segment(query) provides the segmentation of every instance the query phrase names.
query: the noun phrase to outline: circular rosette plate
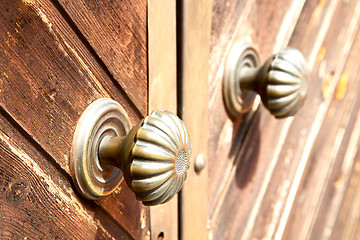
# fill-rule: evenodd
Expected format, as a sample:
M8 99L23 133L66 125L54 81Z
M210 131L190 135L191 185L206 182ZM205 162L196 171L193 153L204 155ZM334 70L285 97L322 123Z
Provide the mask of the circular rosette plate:
M133 161L130 168L132 178L131 187L136 194L138 200L142 201L144 205L155 205L167 202L176 194L181 190L184 181L187 175L187 170L190 165L190 156L191 152L190 145L190 138L185 127L183 122L176 116L169 112L165 111L155 111L145 118L143 124L135 136L136 142L132 150Z
M239 78L241 69L246 68L244 67L252 68L256 67L260 65L259 57L254 47L250 43L240 41L234 44L231 49L227 58L225 65L223 80L223 92L224 102L226 106L228 113L232 116L237 116L240 114L248 112L252 108L256 94L255 92L246 90L241 90Z
M122 177L121 169L108 165L104 165L100 164L98 156L100 142L105 136L109 136L113 137L126 135L130 129L130 122L124 109L115 101L107 98L103 98L97 100L89 105L82 115L78 123L74 134L71 152L70 161L71 172L76 186L81 194L88 199L95 200L108 195L118 186Z

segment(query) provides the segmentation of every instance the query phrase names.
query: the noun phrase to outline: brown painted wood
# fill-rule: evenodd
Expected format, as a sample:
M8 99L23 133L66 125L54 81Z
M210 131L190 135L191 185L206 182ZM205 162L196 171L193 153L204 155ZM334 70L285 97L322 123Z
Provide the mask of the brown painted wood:
M117 86L112 77L79 37L72 27L54 5L49 1L6 1L1 1L0 6L3 10L0 14L0 98L1 108L18 124L19 130L26 132L29 138L48 154L60 171L69 174L69 153L76 124L81 114L92 101L102 97L110 97L118 101L127 111L133 124L143 116L123 90ZM136 201L133 194L123 181L118 191L108 199L98 203L135 238L143 238L149 235L149 210Z
M66 12L76 26L89 43L116 81L135 104L143 115L147 115L147 101L148 97L147 90L147 12L147 1L141 0L112 1L82 0L59 0L60 5Z
M240 117L234 121L230 120L224 107L222 93L222 76L225 60L233 41L252 39L259 52L261 60L264 61L270 56L276 44L276 40L284 20L293 3L297 4L300 9L302 6L302 1L228 1L226 5L221 1L215 1L213 13L212 41L210 57L209 82L209 103L208 107L211 113L209 117L210 126L215 126L210 129L209 154L214 159L209 161L209 177L210 175L208 196L209 198L209 215L213 214L216 202L227 180L227 175L231 170L241 143L246 133L248 124L248 119L252 116L244 116ZM285 25L291 27L286 31L291 31L292 21ZM284 38L280 41L285 41L288 39ZM215 159L222 159L220 162ZM296 19L296 15L292 17Z
M334 225L330 232L331 239L356 239L359 217L349 209L359 209L359 204L355 202L358 195L356 180L344 182L341 190L336 190L336 185L345 156L353 151L355 156L359 145L356 141L357 132L353 132L356 124L359 110L358 96L360 87L358 83L358 46L353 44L360 41L355 38L359 28L359 3L355 1L315 1L309 0L304 3L300 1L280 1L259 5L259 1L239 1L215 2L213 20L211 63L209 83L210 98L209 103L209 126L215 126L209 129L209 166L208 195L210 203L209 208L209 236L213 239L293 239L294 235L299 239L321 239L322 234L329 232L330 214L335 214ZM246 39L247 35L251 37L258 49L263 61L274 50L288 44L302 51L308 60L312 75L308 100L294 119L275 120L260 103L260 108L253 117L244 115L233 121L228 118L223 105L221 87L222 69L227 52L234 39ZM350 179L356 179L356 156L347 160L350 165L345 176ZM331 155L338 143L340 147L335 153L334 165L331 165ZM333 202L332 197L337 192L340 202ZM340 210L345 212L340 220ZM344 134L339 143L339 135ZM294 14L289 17L289 12Z
M342 98L334 98L330 104L326 115L314 145L313 150L309 158L313 159L306 168L303 182L299 185L298 196L310 196L300 201L296 201L293 207L290 217L290 221L287 227L287 236L297 233L306 232L313 239L319 239L328 238L333 234L338 235L337 231L341 232L341 226L346 221L340 221L336 225L337 216L346 214L346 211L340 211L342 200L346 196L344 192L347 188L351 188L351 178L356 176L352 176L356 163L356 154L359 143L359 124L360 100L359 96L360 90L360 85L358 79L360 72L357 66L360 59L359 50L359 32L355 41L340 79L335 94L340 90L341 79L346 78L346 91L346 95ZM348 213L353 210L347 208ZM350 204L345 207L350 207ZM350 8L354 6L347 6Z
M121 92L116 90L105 72L96 62L51 3L45 1L41 4L22 2L3 2L3 9L1 24L1 65L2 79L1 104L18 123L36 139L48 139L41 144L58 162L63 169L68 171L68 157L64 152L70 146L74 129L78 119L89 103L100 97L112 97L119 101L128 112L133 122L137 121L139 117L131 102ZM58 117L62 121L53 121Z
M98 206L90 201L85 201L74 192L69 180L69 176L58 170L58 166L51 161L51 157L29 138L25 132L19 132L18 125L1 109L0 122L0 213L0 238L5 239L53 239L57 238L64 239L107 239L111 238L118 239L130 239L129 235L119 227L117 223Z

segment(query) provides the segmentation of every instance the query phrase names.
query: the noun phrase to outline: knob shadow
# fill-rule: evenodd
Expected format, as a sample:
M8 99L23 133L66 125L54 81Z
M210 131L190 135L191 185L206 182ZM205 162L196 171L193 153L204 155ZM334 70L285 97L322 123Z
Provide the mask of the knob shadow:
M251 122L246 122L247 126L243 126L237 131L243 131L243 140L239 150L235 157L235 164L236 170L235 175L235 179L237 186L241 189L245 188L251 181L255 173L257 167L259 155L261 140L261 136L259 127L261 116L258 110L254 115ZM240 129L243 128L243 130Z

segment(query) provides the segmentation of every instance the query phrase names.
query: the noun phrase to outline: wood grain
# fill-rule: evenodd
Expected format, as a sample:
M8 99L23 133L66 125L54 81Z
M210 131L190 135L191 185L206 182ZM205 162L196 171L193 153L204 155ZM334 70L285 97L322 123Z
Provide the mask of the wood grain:
M213 239L292 239L294 235L302 239L320 239L318 235L311 235L317 231L322 232L320 217L328 211L319 211L319 218L310 211L310 199L316 199L319 195L314 194L317 190L324 191L334 183L325 177L323 181L320 174L333 169L329 162L330 149L336 142L336 135L344 129L346 136L341 143L342 148L348 152L347 145L351 130L354 125L358 109L354 98L358 93L358 87L353 80L349 80L352 90L346 93L342 101L348 101L348 105L343 105L331 100L337 96L338 83L343 76L345 63L352 65L358 61L356 57L349 55L350 51L358 52L357 47L351 48L358 30L358 18L357 1L338 2L334 1L307 1L302 11L294 32L289 44L300 49L305 55L309 62L312 73L312 79L309 91L309 96L303 108L294 119L280 120L274 120L262 106L257 112L239 152L232 154L235 164L225 171L225 182L220 188L220 196L211 219ZM239 144L239 140L231 138L229 131L236 129L231 121L217 121L223 129L217 130L212 147L221 144L216 147L216 159L229 159L225 154L230 152L222 144ZM219 106L220 97L215 94L211 103L215 106ZM355 236L352 232L356 221L348 224L349 236ZM358 75L357 67L347 73L354 78ZM318 221L319 226L307 225L306 221ZM307 192L300 192L299 182L305 185ZM326 195L322 204L329 201L331 197ZM308 202L307 207L303 204L297 207L298 203ZM289 215L292 210L296 211L296 215ZM354 109L353 115L347 116L350 111ZM282 43L274 43L280 47ZM356 160L350 159L351 164ZM352 221L357 219L355 214ZM317 168L311 167L314 163Z
M55 158L63 169L68 171L68 156L62 152L70 146L75 125L81 114L90 103L100 97L112 97L119 101L128 112L133 123L139 119L139 115L134 111L130 101L114 87L110 80L52 5L46 1L40 4L12 1L10 2L2 2L4 10L1 16L1 71L2 75L1 104L9 113L32 136L37 140L46 139L46 141L39 141L42 146Z
M134 0L116 1L110 0L104 1L90 0L59 0L61 7L65 10L69 17L76 27L86 39L96 53L119 85L134 103L143 115L147 115L147 101L148 97L147 90L147 1L141 0Z
M76 124L81 114L92 101L102 97L110 97L118 101L127 111L133 124L139 120L142 115L121 89L117 87L103 68L93 56L52 3L48 1L6 1L1 1L0 6L3 10L0 14L0 79L0 100L1 106L18 125L41 149L49 154L51 161L67 174L69 173L69 153ZM108 200L100 203L125 229L137 239L147 235L148 222L140 223L143 215L147 216L149 210L136 201L134 203L134 196L123 181L121 188ZM132 213L125 215L121 212L116 212L112 209L126 209ZM145 224L140 232L137 227Z
M55 165L50 163L46 152L38 149L27 138L25 133L18 132L16 123L8 119L8 115L1 109L0 122L0 213L0 238L5 239L94 239L107 239L111 238L120 239L130 239L129 235L122 229L98 206L92 202L83 201L73 190L67 175L62 174Z
M309 158L314 160L310 162L305 171L303 181L299 187L298 196L310 196L305 199L295 202L290 217L290 221L287 227L288 234L297 231L301 234L306 234L314 239L320 239L329 238L332 233L335 233L341 229L341 223L335 225L343 197L345 197L344 192L350 183L351 175L355 166L355 158L359 143L358 139L359 133L359 119L360 101L359 97L360 85L357 80L360 73L357 66L360 59L359 50L359 41L360 35L358 34L347 61L346 65L342 71L342 78L347 77L346 95L341 99L334 98L330 104L325 118L314 145L313 150ZM304 217L305 212L308 220L306 221ZM337 87L334 91L339 91ZM349 8L354 7L350 5Z
M296 21L298 17L298 11L302 9L304 2L300 1L228 1L224 4L223 1L214 1L212 39L210 58L209 81L209 102L208 107L210 111L209 120L209 125L214 127L210 129L209 154L213 158L209 162L209 177L210 175L208 196L209 198L209 215L212 215L215 210L216 203L228 179L228 175L233 167L242 142L247 133L251 114L242 116L234 120L229 118L223 103L222 90L222 76L226 57L234 41L243 41L251 39L258 50L261 60L264 61L272 54L274 48L286 45L289 39L289 34L294 29Z

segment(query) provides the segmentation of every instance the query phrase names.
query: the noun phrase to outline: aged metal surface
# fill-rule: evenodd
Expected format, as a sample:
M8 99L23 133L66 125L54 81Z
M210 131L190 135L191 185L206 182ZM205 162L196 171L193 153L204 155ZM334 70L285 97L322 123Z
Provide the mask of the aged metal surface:
M110 99L104 98L91 103L81 117L75 131L71 157L71 163L72 175L76 184L82 195L89 199L94 200L109 195L118 185L123 174L125 180L130 188L135 192L137 199L145 205L155 205L167 202L181 190L183 182L186 178L186 172L189 167L189 163L191 151L190 146L190 138L182 121L174 115L166 111L155 111L135 125L129 133L129 121L125 111L118 103Z
M120 183L122 176L120 169L115 167L99 165L99 148L105 137L118 137L126 135L130 129L130 121L124 109L116 102L108 98L102 98L92 102L84 112L79 120L74 134L73 143L71 149L70 164L72 176L80 193L88 199L95 200L106 196L113 192Z
M258 55L255 50L250 44L244 43L238 43L239 47L232 48L225 66L223 84L224 101L228 112L234 116L249 111L253 100L252 94L248 91L256 91L261 97L262 101L268 110L277 118L282 118L294 115L302 105L306 97L308 89L309 73L306 61L301 52L294 48L288 47L270 57L262 66L258 66ZM237 57L233 55L238 53Z
M232 47L227 58L224 69L223 84L223 93L224 101L226 108L227 112L232 116L236 116L243 113L250 111L253 106L254 100L256 96L254 92L250 91L240 88L239 73L243 68L257 68L260 64L260 60L257 52L250 43L241 41L237 41Z
M143 202L144 205L156 205L164 203L172 199L181 189L187 175L187 169L189 168L191 151L190 144L190 138L182 121L176 116L169 112L162 110L158 110L153 112L147 117L133 127L129 134L125 138L117 137L107 137L102 140L105 142L100 144L100 162L113 165L121 168L126 182L135 193L138 200Z

